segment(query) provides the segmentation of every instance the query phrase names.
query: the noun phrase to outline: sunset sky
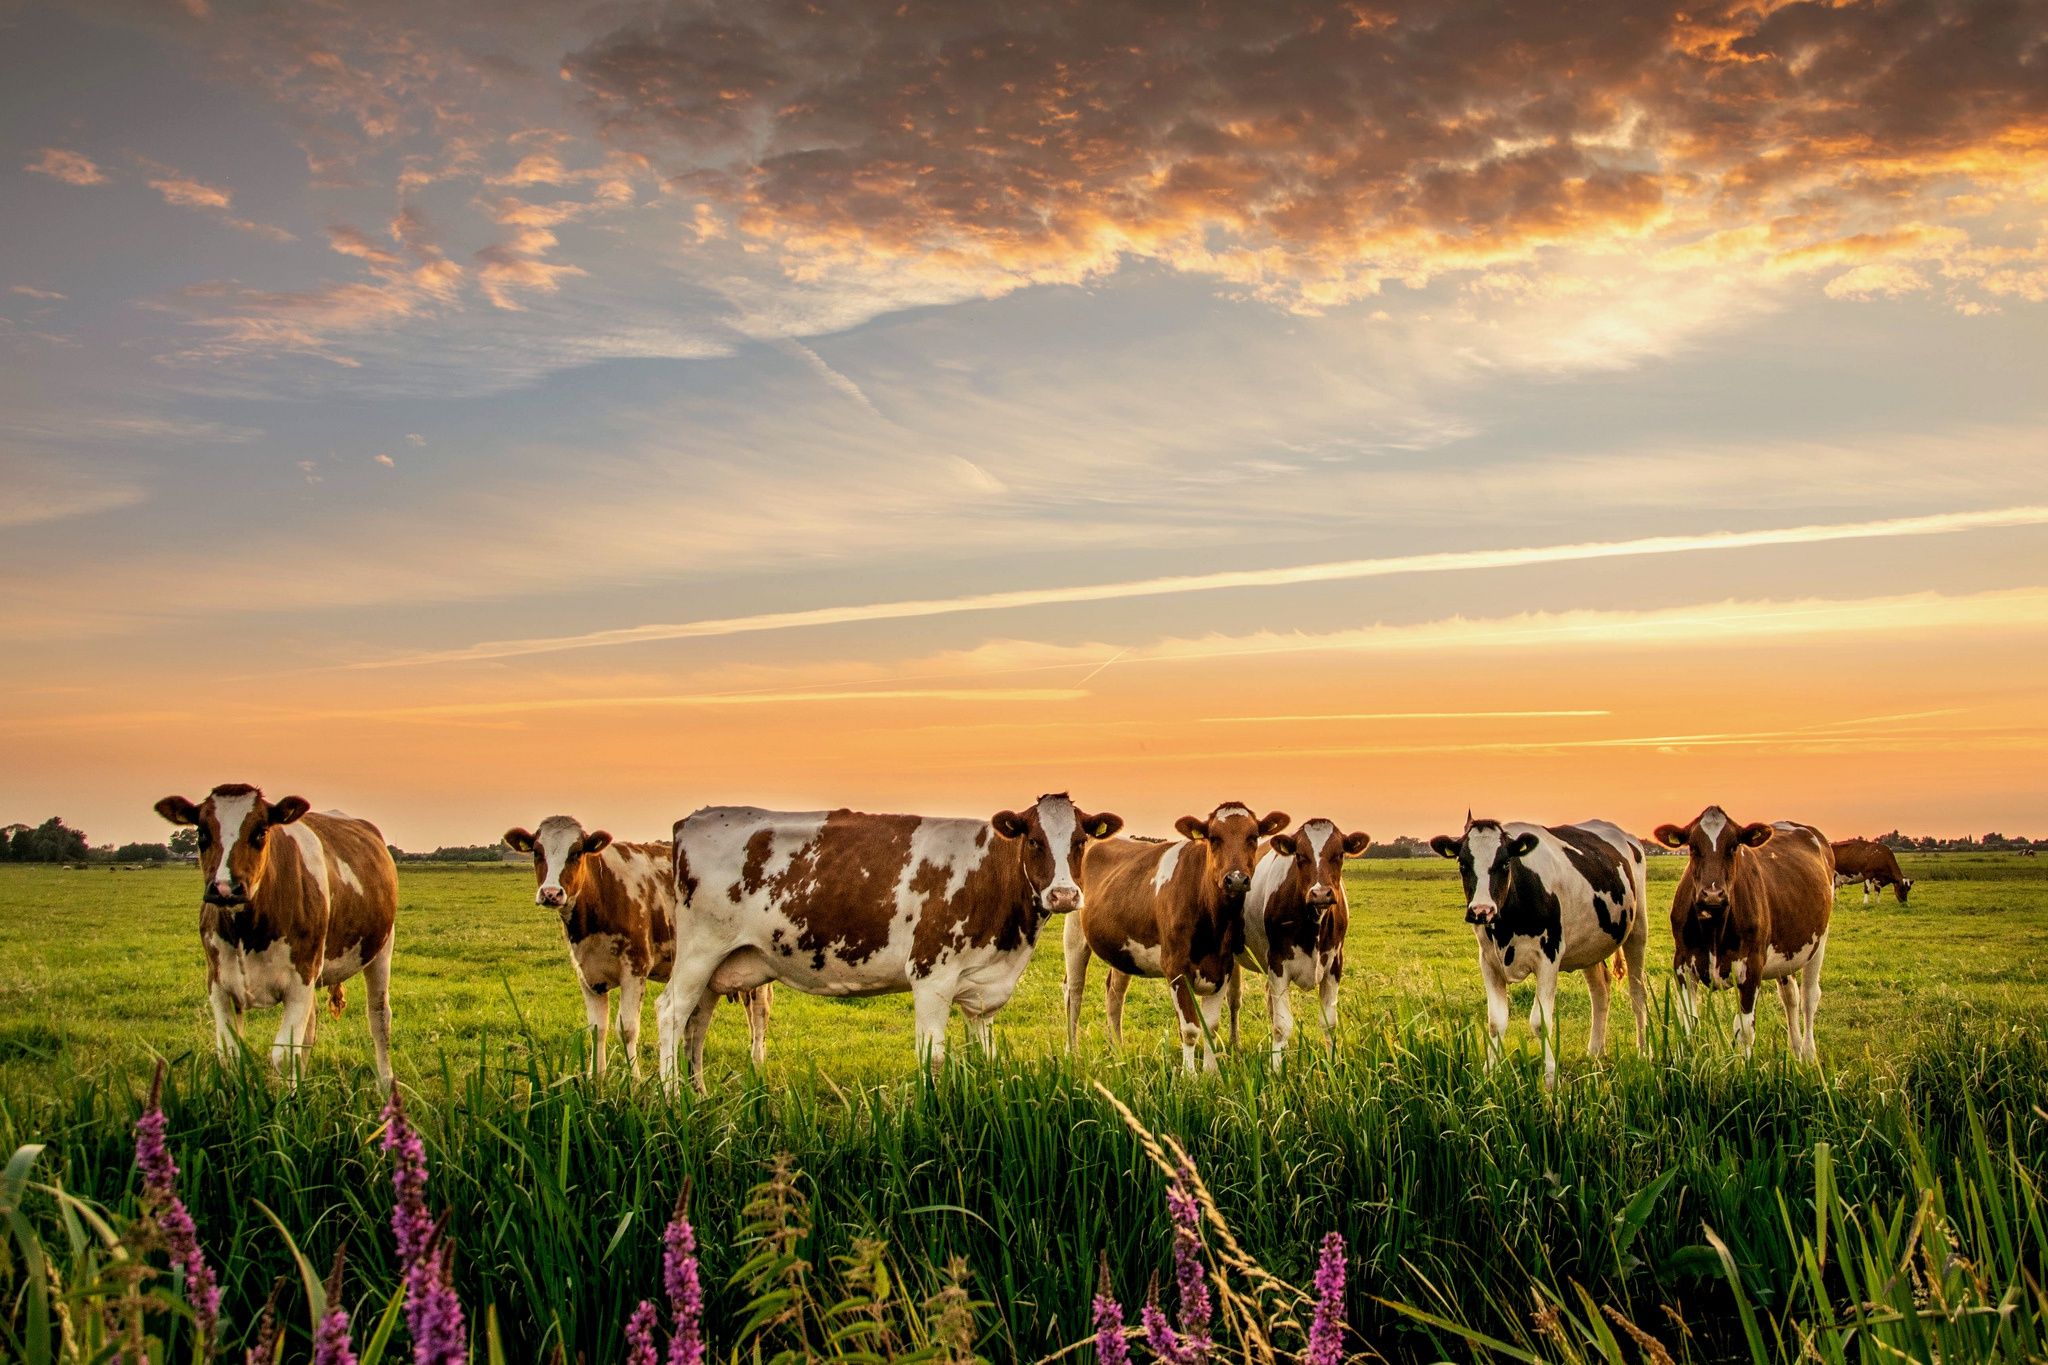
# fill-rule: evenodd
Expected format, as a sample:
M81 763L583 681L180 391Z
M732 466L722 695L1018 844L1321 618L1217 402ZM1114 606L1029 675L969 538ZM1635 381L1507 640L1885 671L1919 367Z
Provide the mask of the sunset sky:
M1719 802L1740 819L1804 818L1833 833L2048 831L2048 3L2032 2L1286 5L883 3L184 3L0 8L0 822L62 815L98 841L165 837L151 802L237 780L371 817L400 845L480 842L559 810L639 838L707 802L985 814L1060 788L1149 832L1229 798L1391 836L1457 829L1466 811L1555 822L1604 815L1639 831Z

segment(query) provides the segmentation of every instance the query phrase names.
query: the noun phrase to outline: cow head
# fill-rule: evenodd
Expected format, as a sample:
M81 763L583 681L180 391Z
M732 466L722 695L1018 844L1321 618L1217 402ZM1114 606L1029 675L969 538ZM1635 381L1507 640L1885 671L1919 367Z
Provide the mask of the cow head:
M1730 891L1741 850L1760 847L1771 839L1774 833L1770 824L1736 824L1719 806L1710 806L1686 826L1660 825L1652 835L1660 845L1670 849L1687 849L1690 859L1687 873L1693 892L1692 914L1703 920L1713 920L1728 912Z
M1303 823L1293 834L1273 834L1269 846L1279 856L1293 860L1295 873L1305 888L1304 900L1318 920L1343 897L1342 870L1344 858L1361 856L1372 844L1369 836L1361 832L1342 834L1334 822L1324 819L1312 819Z
M1909 893L1914 884L1914 879L1902 878L1893 884L1897 902L1902 905L1907 903Z
M268 803L257 788L244 784L224 784L213 789L206 799L196 804L180 796L167 796L155 804L156 811L171 824L197 828L198 856L205 887L202 899L221 908L243 907L260 889L266 870L270 829L298 821L310 809L307 800L294 796Z
M1039 909L1047 913L1070 913L1082 909L1083 894L1079 876L1086 841L1110 838L1124 826L1121 817L1111 813L1087 814L1078 809L1066 793L1044 794L1025 813L1004 810L991 817L990 823L998 836L1017 843L1024 876Z
M1187 815L1176 821L1175 829L1186 839L1203 847L1207 863L1206 884L1214 886L1224 898L1242 898L1249 890L1259 840L1285 831L1290 819L1285 813L1271 812L1260 820L1242 803L1226 803L1215 808L1206 819Z
M613 836L602 830L586 833L578 820L559 814L545 819L534 833L518 827L508 831L503 840L514 851L532 854L537 881L536 904L568 913L577 903L586 873L586 858L594 856L610 845Z
M1532 831L1510 836L1497 820L1473 820L1468 812L1466 828L1459 838L1441 834L1431 840L1431 848L1440 856L1458 861L1466 899L1465 919L1470 924L1483 926L1494 922L1508 894L1517 861L1535 852L1541 841Z

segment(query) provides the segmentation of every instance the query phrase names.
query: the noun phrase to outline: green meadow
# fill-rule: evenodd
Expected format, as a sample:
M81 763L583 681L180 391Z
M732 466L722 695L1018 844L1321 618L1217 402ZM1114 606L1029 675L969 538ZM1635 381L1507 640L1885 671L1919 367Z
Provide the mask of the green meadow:
M1756 1060L1729 1055L1724 998L1692 1040L1670 1027L1665 909L1682 860L1651 860L1653 1058L1637 1057L1624 991L1615 991L1607 1060L1585 1059L1587 991L1574 979L1560 989L1564 1075L1546 1095L1521 986L1506 1064L1481 1065L1481 995L1453 865L1439 860L1354 862L1347 877L1352 918L1337 1049L1326 1051L1308 998L1290 1066L1269 1072L1260 986L1245 989L1244 1050L1215 1076L1183 1076L1159 983L1133 986L1121 1054L1104 1038L1099 964L1091 981L1079 1056L1067 1058L1056 923L997 1025L998 1058L973 1059L956 1020L953 1064L935 1084L914 1067L908 997L834 1003L778 992L765 1077L751 1073L742 1012L722 1006L707 1051L708 1097L670 1096L615 1071L603 1088L581 1078L582 1010L554 914L536 907L525 867L405 866L393 995L395 1068L428 1142L467 1301L497 1318L511 1359L617 1360L631 1303L657 1289L660 1224L686 1181L704 1248L714 1336L741 1317L742 1208L775 1155L790 1154L808 1199L806 1255L822 1268L864 1236L885 1238L904 1294L930 1290L949 1255L967 1259L985 1358L1040 1359L1084 1338L1099 1266L1131 1306L1168 1262L1162 1184L1096 1082L1186 1146L1246 1250L1283 1279L1306 1285L1317 1237L1334 1228L1351 1244L1353 1351L1389 1359L1649 1360L1623 1320L1680 1360L1891 1359L2037 1358L2048 1345L2048 1208L2038 1183L2048 1165L2048 871L2040 861L1985 854L1908 858L1913 903L1838 901L1819 1017L1820 1070L1790 1063L1774 993L1761 999ZM38 1170L115 1213L134 1207L131 1125L157 1059L169 1064L165 1106L195 1217L226 1278L231 1333L244 1330L291 1256L268 1208L319 1264L347 1240L354 1292L384 1302L397 1276L379 1231L388 1202L358 983L344 1017L324 1020L309 1075L297 1090L212 1060L193 870L78 870L0 866L0 1144L49 1143ZM268 1044L275 1012L251 1015L251 1041ZM56 1238L52 1211L28 1210Z

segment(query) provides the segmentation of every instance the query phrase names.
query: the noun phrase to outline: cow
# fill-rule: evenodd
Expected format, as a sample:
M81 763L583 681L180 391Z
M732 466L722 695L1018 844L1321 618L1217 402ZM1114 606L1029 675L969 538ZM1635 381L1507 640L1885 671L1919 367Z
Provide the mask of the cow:
M1295 1030L1289 987L1297 986L1318 992L1324 1036L1334 1045L1339 985L1342 978L1349 906L1343 883L1343 860L1363 855L1372 843L1363 832L1345 833L1329 819L1310 819L1290 834L1272 834L1256 865L1244 911L1245 950L1265 973L1273 1066L1278 1066ZM1232 1042L1237 1042L1238 984L1234 973L1229 992Z
M1473 926L1487 1006L1489 1064L1497 1060L1509 1021L1509 985L1535 974L1537 987L1529 1023L1542 1037L1546 1087L1555 1087L1557 1070L1555 1002L1559 973L1578 970L1587 980L1592 1004L1588 1055L1604 1054L1611 975L1627 979L1639 1053L1648 1054L1648 1003L1643 971L1647 932L1643 846L1616 825L1599 819L1555 827L1473 818L1469 813L1461 836L1438 835L1430 841L1433 852L1458 862L1464 892L1466 921Z
M1835 861L1834 889L1838 892L1841 887L1861 881L1863 885L1863 905L1870 905L1872 893L1886 886L1893 887L1898 904L1905 905L1914 882L1903 875L1895 855L1889 847L1879 842L1856 838L1831 843Z
M154 808L170 824L196 828L203 887L200 924L218 1052L226 1060L240 1053L244 1011L282 1003L282 1019L269 1055L273 1066L282 1072L312 1046L315 992L324 987L337 1016L344 1006L343 982L360 973L365 981L377 1081L386 1093L391 1089L389 982L397 901L396 872L391 853L376 825L337 812L311 813L308 801L295 795L271 803L251 784L223 784L197 804L179 795L162 798Z
M1217 806L1207 818L1186 815L1175 823L1181 840L1113 839L1088 847L1082 876L1089 893L1086 905L1064 925L1065 983L1069 1050L1077 1045L1082 995L1090 955L1101 957L1109 968L1106 990L1107 1020L1113 1042L1122 1045L1122 1005L1132 976L1163 978L1169 985L1178 1019L1184 1068L1194 1071L1198 1044L1207 1070L1217 1069L1213 1039L1222 1021L1227 986L1244 941L1244 903L1251 886L1259 839L1285 831L1290 819L1278 811L1259 819L1248 806L1233 802Z
M1786 1016L1788 1043L1796 1057L1816 1061L1814 1026L1834 893L1834 858L1827 838L1811 826L1790 822L1736 824L1720 806L1709 806L1687 825L1659 825L1653 837L1666 848L1689 850L1689 863L1674 892L1671 920L1681 1023L1690 1028L1696 1016L1695 985L1715 989L1732 984L1738 989L1737 1046L1746 1056L1753 1050L1755 1001L1762 982L1776 981Z
M786 813L747 807L708 807L675 825L673 871L680 898L673 973L658 1005L662 1076L673 1080L677 1043L688 1044L690 1080L702 1091L702 1041L713 992L739 991L777 980L809 994L848 997L908 991L913 996L917 1048L934 1069L942 1062L948 1013L958 1004L981 1048L992 1050L992 1017L1012 996L1047 917L1083 908L1082 848L1117 833L1123 821L1113 813L1084 813L1065 792L1043 796L1022 812L1002 810L987 820L832 812Z
M508 847L533 857L537 885L535 904L558 911L593 1036L592 1067L597 1076L605 1074L610 1020L609 992L619 991L618 1018L624 1052L636 1079L641 1075L639 1041L643 995L648 981L667 982L673 964L676 897L670 842L621 843L602 830L588 833L573 816L550 816L533 831L511 828L503 838ZM746 1005L754 1066L764 1066L772 987L764 986L731 996Z

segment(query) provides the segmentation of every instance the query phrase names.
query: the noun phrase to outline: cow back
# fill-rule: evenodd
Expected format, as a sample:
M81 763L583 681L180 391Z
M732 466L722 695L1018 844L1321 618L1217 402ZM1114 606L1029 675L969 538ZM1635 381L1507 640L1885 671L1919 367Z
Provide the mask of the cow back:
M293 824L274 827L274 833L289 833L300 856L297 878L303 879L302 893L311 894L315 884L326 902L325 953L327 961L348 960L357 967L379 954L392 934L397 905L397 870L379 828L366 820L333 812L309 813Z

